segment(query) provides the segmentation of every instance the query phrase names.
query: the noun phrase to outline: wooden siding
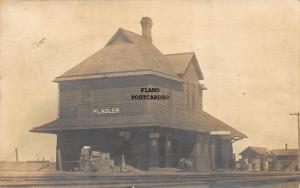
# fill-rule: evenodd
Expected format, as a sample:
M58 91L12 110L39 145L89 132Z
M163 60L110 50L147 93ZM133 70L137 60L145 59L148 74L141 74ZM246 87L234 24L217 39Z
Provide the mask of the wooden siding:
M60 118L70 119L74 118L78 118L79 114L78 113L78 106L76 105L68 105L66 106L61 106L60 111Z
M60 105L63 106L67 106L79 104L81 103L81 93L78 89L78 91L66 91L60 92Z
M196 116L197 112L202 111L202 90L199 90L199 84L191 81L186 81L186 83L182 84L167 82L165 80L161 80L154 78L151 79L150 87L160 87L160 95L166 94L170 96L170 100L166 101L149 101L150 109L152 115L157 119L162 121L169 120L175 121L184 120L188 120L195 121ZM187 95L187 90L190 91ZM185 84L188 83L189 87ZM188 99L189 103L186 103ZM190 93L193 92L193 94Z
M139 87L143 87L147 86L148 83L152 76L148 75L143 75L145 76L128 76L120 77L104 78L94 79L84 80L68 81L60 82L59 84L59 88L61 92L66 91L71 91L91 89L101 89L118 88Z
M83 105L79 105L79 118L91 118L92 116L92 105L84 104Z
M202 91L197 83L189 81L190 85L189 90L194 93L189 95L190 104L188 108L186 105L186 88L184 83L177 82L155 76L146 75L144 76L138 76L134 78L130 77L118 78L96 79L87 81L68 81L60 83L60 102L59 109L60 118L66 119L111 117L124 116L130 116L151 114L157 121L166 121L171 120L171 122L186 121L184 120L194 121L198 111L202 110ZM132 100L131 95L142 95L144 94L151 95L168 95L170 100ZM100 110L104 108L119 108L119 114L110 113L98 115L94 113L94 109ZM145 87L150 88L160 88L160 93L142 93L140 89Z
M172 102L172 104L175 106L183 108L185 105L185 101L184 99L185 95L184 97L184 92L179 90L180 91L176 90L173 90L172 93L172 99L173 97Z
M134 101L131 99L131 95L138 94L140 94L140 87L129 87L127 88L119 88L103 89L99 89L93 90L93 102L99 104L110 104L129 103L139 103L142 101Z
M93 94L93 99L91 103L83 103L79 100L74 100L74 98L79 98L77 90L71 94L65 96L63 91L61 96L60 111L60 117L63 118L77 118L77 117L81 118L92 117L93 113L93 109L98 109L100 110L106 108L119 108L121 112L117 115L135 115L146 114L148 111L147 101L143 100L131 100L131 95L132 91L139 89L137 88L117 88L113 89L103 89L91 90ZM104 116L112 116L117 114L113 114L107 113L109 114L101 114ZM81 115L77 115L76 112L78 113ZM94 118L99 116L93 116Z
M148 112L148 108L147 101L143 100L132 100L131 95L137 94L141 94L139 90L143 87L148 87L149 77L145 76L146 77L139 77L134 79L130 77L128 77L121 79L119 78L103 79L84 81L70 81L64 82L60 84L59 114L60 118L72 119L73 118L95 118L103 116L116 116L116 114L110 113L104 113L99 116L94 114L93 111L95 108L99 110L107 108L119 108L118 116L136 115L147 114Z

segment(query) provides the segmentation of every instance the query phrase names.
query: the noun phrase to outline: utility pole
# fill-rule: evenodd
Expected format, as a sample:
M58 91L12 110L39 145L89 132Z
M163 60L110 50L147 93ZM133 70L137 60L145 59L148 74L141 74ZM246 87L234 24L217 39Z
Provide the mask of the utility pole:
M288 115L292 115L297 116L297 120L298 130L298 171L300 171L300 113L298 112L296 113L291 113Z
M19 157L18 152L18 148L15 148L15 152L16 162L17 169L19 165Z

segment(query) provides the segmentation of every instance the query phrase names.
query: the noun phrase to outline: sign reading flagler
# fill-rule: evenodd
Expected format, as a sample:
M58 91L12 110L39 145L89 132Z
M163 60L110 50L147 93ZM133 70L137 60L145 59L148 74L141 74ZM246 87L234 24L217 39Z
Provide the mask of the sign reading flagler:
M115 114L120 113L120 108L116 107L106 108L100 108L96 106L96 107L93 108L93 113L94 115L109 114Z

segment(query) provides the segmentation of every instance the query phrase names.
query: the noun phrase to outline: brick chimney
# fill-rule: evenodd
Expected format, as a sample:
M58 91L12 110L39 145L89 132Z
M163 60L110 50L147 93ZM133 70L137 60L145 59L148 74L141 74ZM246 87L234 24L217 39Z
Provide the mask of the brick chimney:
M151 26L152 28L153 23L150 17L142 17L142 21L141 19L140 23L142 27L142 36L146 39L150 41L152 44L151 30Z

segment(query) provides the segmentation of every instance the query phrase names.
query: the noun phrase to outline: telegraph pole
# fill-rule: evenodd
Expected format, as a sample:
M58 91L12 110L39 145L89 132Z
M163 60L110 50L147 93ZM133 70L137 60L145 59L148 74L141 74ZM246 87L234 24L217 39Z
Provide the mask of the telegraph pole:
M300 113L298 112L296 113L290 113L290 115L292 115L297 116L297 120L298 130L298 171L300 171Z
M16 162L16 166L18 169L19 163L19 157L18 152L18 148L15 148L15 152Z

